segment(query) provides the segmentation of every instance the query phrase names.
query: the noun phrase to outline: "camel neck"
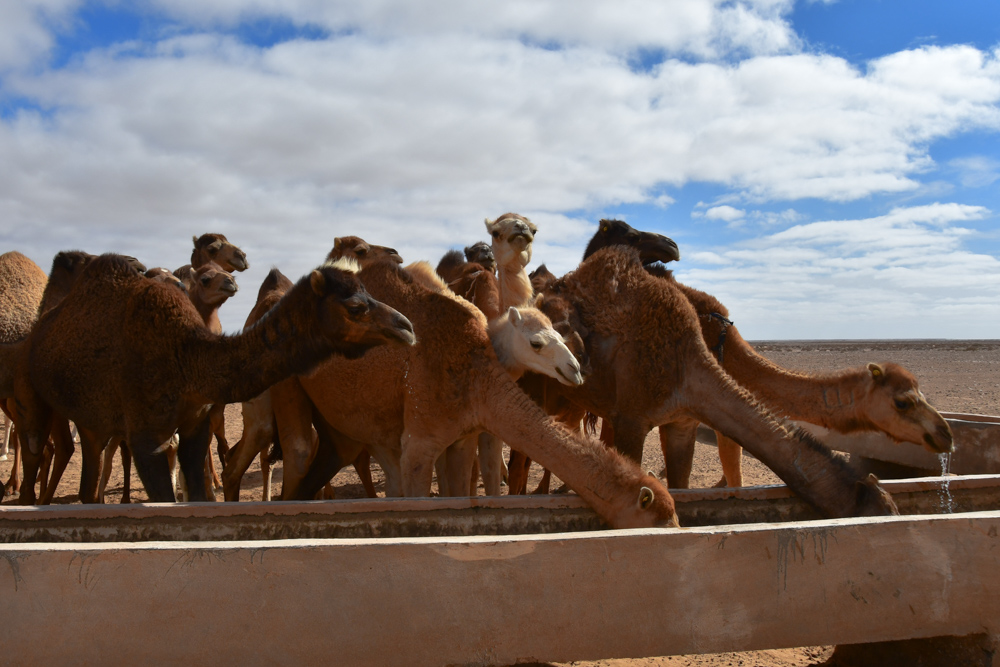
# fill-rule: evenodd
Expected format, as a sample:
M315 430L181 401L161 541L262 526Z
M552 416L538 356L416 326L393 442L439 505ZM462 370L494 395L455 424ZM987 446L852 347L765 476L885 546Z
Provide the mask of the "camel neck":
M501 316L489 324L488 331L493 348L500 363L507 372L509 377L516 381L524 374L525 369L518 364L512 349L512 338L515 334L514 328L510 323L505 311Z
M528 276L523 266L500 266L498 274L500 293L500 309L501 313L505 311L512 306L523 306L533 297L533 290Z

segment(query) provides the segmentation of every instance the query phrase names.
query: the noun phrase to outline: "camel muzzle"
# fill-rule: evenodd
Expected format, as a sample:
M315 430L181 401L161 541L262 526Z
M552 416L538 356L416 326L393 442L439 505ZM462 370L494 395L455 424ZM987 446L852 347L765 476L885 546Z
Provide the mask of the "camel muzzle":
M953 435L949 426L945 423L937 428L935 434L925 433L923 437L924 443L930 450L936 453L950 453L954 451L954 446Z
M649 232L643 232L643 238L637 246L640 254L640 260L643 265L651 264L657 262L670 263L668 262L680 260L680 252L676 242L668 237L662 235Z
M404 315L397 314L392 323L387 329L388 334L404 344L412 346L416 344L416 337L411 323Z

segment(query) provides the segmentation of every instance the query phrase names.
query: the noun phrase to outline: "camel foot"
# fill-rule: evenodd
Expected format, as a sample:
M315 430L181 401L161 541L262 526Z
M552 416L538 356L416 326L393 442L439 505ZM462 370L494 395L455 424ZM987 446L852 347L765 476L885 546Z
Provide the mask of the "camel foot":
M726 477L724 475L718 482L713 485L713 488L725 488L728 486Z
M556 489L551 493L556 494L565 494L570 492L570 489L567 484L563 483Z

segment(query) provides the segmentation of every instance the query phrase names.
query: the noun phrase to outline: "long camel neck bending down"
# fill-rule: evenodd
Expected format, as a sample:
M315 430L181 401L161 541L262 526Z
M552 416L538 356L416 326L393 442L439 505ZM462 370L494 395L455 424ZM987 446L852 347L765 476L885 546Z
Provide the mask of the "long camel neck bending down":
M358 362L334 357L298 381L319 413L318 425L338 439L366 446L387 473L387 495L427 496L435 461L442 452L464 436L484 430L520 447L551 468L598 511L614 527L667 524L675 523L672 499L660 483L597 442L576 437L552 421L517 386L498 361L487 333L485 317L462 299L427 288L395 264L380 261L362 269L360 277L373 295L411 317L418 342L413 348L379 348ZM315 464L298 488L283 497L312 497L325 480L311 478ZM336 459L336 452L323 452L323 437L316 460ZM282 447L287 458L290 445L282 435Z
M776 417L720 368L705 343L694 308L676 284L651 276L644 270L636 250L615 245L597 252L552 287L572 302L589 332L588 347L594 372L582 387L564 390L572 399L612 424L615 446L635 460L640 460L644 437L653 426L681 419L696 419L730 436L766 464L797 493L829 517L892 513L895 509L890 498L877 486L877 480L863 478L815 439L793 425Z
M178 456L186 479L201 478L209 441L208 405L248 400L276 382L292 374L305 372L332 354L359 356L371 347L391 341L413 343L412 328L403 315L369 297L349 266L325 265L299 281L255 327L237 336L221 336L210 333L186 296L176 288L138 275L120 256L104 255L90 262L61 305L42 316L29 338L30 347L18 372L15 391L25 426L20 435L24 446L36 458L46 434L47 415L54 411L76 422L83 440L99 452L111 437L125 437L141 478L152 501L173 501L174 494L165 458L158 451L177 429L181 438ZM137 392L133 389L135 377L148 378L148 391ZM201 500L205 490L196 484L190 488L192 499ZM97 477L85 495L96 497ZM108 331L121 333L109 340ZM26 455L25 478L30 477Z
M500 294L500 312L512 306L526 305L533 295L531 283L525 268L531 259L533 240L538 228L526 217L513 213L507 213L492 221L486 220L485 225L492 238L492 249L497 265Z

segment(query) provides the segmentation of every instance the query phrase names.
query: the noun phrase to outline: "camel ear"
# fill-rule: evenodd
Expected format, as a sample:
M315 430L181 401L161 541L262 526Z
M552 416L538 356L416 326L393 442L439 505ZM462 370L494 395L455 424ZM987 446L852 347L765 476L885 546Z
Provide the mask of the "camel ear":
M342 248L343 242L342 237L336 237L334 241L334 250L338 250Z
M875 363L869 363L867 367L872 377L875 381L880 383L884 380L885 376L884 370L879 364Z
M649 508L655 500L655 493L648 487L644 486L640 488L639 501L640 507L644 510Z
M318 270L313 270L310 276L310 283L313 290L316 295L321 296L325 295L325 276Z
M537 309L541 309L544 299L544 294L537 294L534 299L533 306Z
M508 318L512 325L518 325L521 323L522 319L520 312L518 311L516 307L511 306L508 311Z

